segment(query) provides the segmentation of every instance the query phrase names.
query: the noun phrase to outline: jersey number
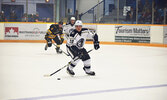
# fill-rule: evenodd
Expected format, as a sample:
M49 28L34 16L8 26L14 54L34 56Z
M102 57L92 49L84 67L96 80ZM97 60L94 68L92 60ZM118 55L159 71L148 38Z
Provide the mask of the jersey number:
M82 37L77 43L78 48L79 47L83 47L84 43L84 39Z

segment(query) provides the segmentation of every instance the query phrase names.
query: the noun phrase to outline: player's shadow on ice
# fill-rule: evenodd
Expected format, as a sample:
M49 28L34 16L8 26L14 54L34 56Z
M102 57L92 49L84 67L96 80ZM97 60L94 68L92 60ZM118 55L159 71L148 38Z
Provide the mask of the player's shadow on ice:
M62 79L68 79L72 80L81 79L97 79L97 76L84 75L76 75L74 76L62 76Z
M61 54L53 53L40 53L36 54L39 55L42 56L40 55L45 56L59 56Z

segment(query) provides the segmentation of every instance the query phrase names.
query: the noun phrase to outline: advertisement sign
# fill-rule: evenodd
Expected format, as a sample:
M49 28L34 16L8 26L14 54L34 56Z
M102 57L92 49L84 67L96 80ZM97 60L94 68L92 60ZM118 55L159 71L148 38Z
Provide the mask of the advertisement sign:
M5 23L5 34L4 39L9 40L44 40L44 37L46 33L47 29L47 25L45 24L25 24L27 23L21 24L12 23L8 24L10 23Z
M142 43L150 43L150 32L151 26L129 26L125 25L127 26L121 25L116 25L115 28L115 42L127 42Z
M19 35L18 27L5 27L5 37L18 37Z
M164 44L167 44L167 26L164 26L164 32L163 30L164 36Z

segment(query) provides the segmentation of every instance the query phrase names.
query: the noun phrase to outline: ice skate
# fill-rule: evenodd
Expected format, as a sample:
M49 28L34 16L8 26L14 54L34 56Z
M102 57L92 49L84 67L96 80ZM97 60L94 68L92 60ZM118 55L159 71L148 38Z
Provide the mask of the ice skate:
M56 48L55 48L57 53L60 54L62 53L62 49L61 51L59 47L58 47Z
M90 69L86 69L84 66L83 71L84 69L85 73L91 76L94 76L95 74L95 72L93 71L88 70Z
M47 50L48 49L48 45L46 44L44 49Z
M76 75L75 74L72 69L71 71L68 66L67 68L67 73L72 76Z

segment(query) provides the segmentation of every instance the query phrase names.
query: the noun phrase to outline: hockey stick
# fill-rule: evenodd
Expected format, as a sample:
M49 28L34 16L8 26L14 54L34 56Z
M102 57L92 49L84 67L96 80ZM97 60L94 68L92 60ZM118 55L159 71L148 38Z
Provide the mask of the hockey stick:
M68 64L62 67L54 72L53 73L44 75L44 77L49 77L55 74L61 70L65 68L72 63L70 61ZM73 60L75 61L81 58L78 57ZM92 49L87 52L89 53L95 49Z
M60 50L67 56L69 56L66 52L61 49ZM53 43L53 45L57 47L57 45Z

